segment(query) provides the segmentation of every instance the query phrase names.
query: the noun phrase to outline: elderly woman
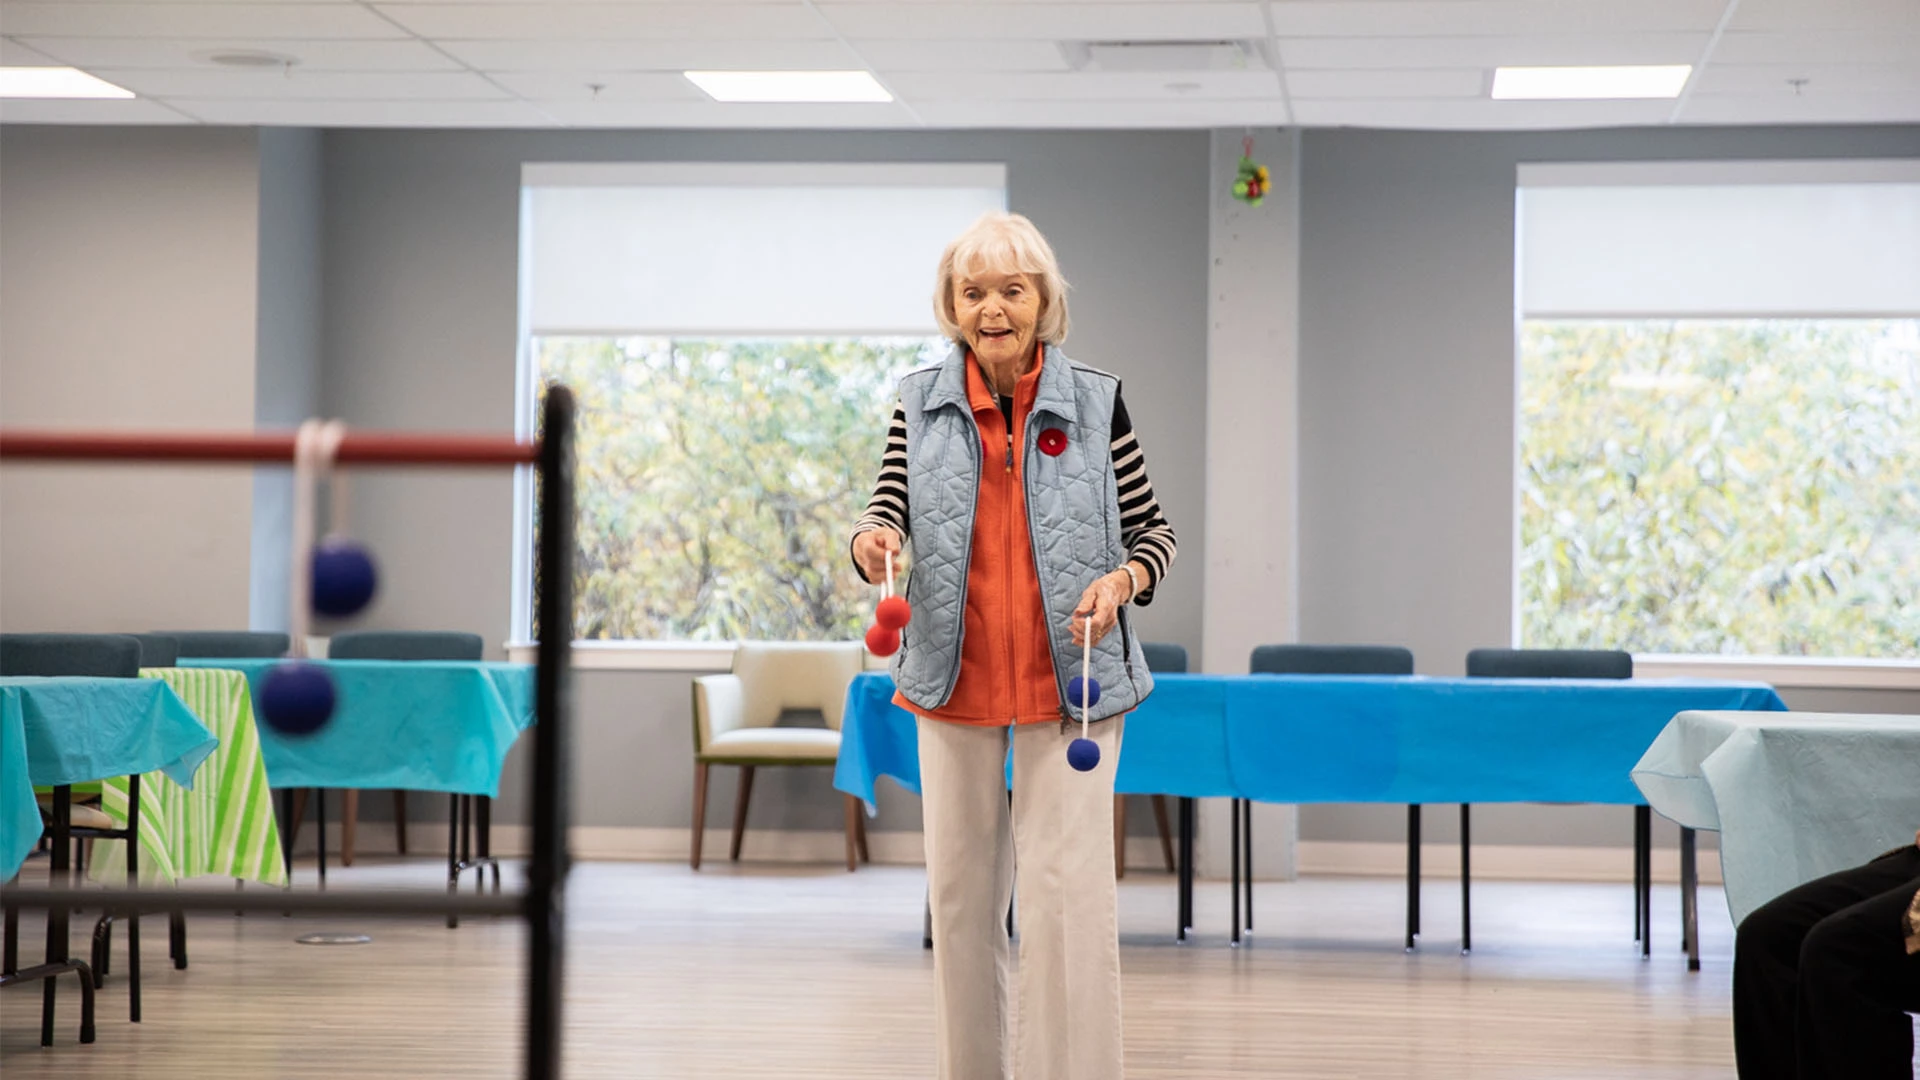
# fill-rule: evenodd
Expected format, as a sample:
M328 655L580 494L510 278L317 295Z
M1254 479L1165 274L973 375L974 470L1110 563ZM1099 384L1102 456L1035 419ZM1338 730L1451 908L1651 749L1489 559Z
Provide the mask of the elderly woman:
M912 618L893 663L897 703L917 715L935 965L938 1075L945 1080L1114 1080L1122 1075L1121 1007L1112 845L1113 787L1124 718L1153 688L1139 642L1128 626L1126 607L1148 603L1175 556L1175 535L1157 505L1116 377L1072 361L1058 349L1068 330L1066 286L1046 239L1020 214L988 214L947 247L938 266L934 311L954 347L945 361L903 378L875 493L851 536L852 559L867 582L883 578L887 556L913 540ZM1080 731L1079 703L1066 695L1089 634L1100 697L1089 713L1101 758L1090 773L1070 769L1065 750ZM1018 865L1019 1021L1009 1039L1007 911ZM1010 743L1014 764L1010 808L1004 770Z

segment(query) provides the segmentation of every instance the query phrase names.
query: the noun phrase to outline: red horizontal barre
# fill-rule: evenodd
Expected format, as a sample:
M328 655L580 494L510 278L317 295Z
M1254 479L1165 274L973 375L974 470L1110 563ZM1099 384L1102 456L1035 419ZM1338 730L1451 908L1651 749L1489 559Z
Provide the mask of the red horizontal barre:
M256 434L125 433L96 432L0 430L0 458L39 460L232 463L291 463L295 455L294 433ZM445 466L478 466L532 464L538 462L539 444L498 437L421 435L348 430L338 449L336 460L343 464Z

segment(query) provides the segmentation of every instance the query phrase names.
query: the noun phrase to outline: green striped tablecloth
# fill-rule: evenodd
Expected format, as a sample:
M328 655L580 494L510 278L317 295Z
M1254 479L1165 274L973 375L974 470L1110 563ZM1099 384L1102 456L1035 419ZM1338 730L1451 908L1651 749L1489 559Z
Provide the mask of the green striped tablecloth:
M172 881L201 876L233 877L278 886L287 881L265 765L245 673L220 668L154 668L141 670L142 677L163 680L219 740L219 746L200 766L189 791L156 772L142 776L140 833L143 879ZM125 854L120 841L100 843L91 861L94 879L114 885L125 879ZM123 825L127 815L127 778L118 776L103 783L102 810Z

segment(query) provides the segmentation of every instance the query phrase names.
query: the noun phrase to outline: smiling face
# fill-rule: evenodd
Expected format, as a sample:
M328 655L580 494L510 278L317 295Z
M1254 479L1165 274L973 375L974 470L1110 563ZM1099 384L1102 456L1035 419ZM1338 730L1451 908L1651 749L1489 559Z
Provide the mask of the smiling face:
M1036 328L1042 313L1041 292L1028 274L980 270L953 276L953 312L963 338L981 363L995 369L1011 366L1017 370L1020 361L1034 353Z

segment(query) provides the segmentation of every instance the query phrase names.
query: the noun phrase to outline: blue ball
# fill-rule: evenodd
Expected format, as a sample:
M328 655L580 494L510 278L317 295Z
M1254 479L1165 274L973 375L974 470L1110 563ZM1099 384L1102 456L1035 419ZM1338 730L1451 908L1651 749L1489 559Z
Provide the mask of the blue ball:
M1100 749L1096 743L1087 738L1077 738L1070 743L1067 753L1068 762L1076 771L1085 772L1093 770L1098 764L1100 759Z
M1076 676L1068 683L1068 704L1075 709L1082 705L1082 690L1084 681L1086 696L1086 705L1090 707L1100 701L1101 689L1098 679L1084 678Z
M259 700L262 714L268 725L284 734L298 736L311 735L330 720L336 705L336 690L328 673L317 665L296 661L279 663L268 670L260 683Z
M327 540L316 546L312 554L312 606L317 613L337 617L351 616L364 609L371 600L377 588L377 573L372 558L361 545L349 540Z

